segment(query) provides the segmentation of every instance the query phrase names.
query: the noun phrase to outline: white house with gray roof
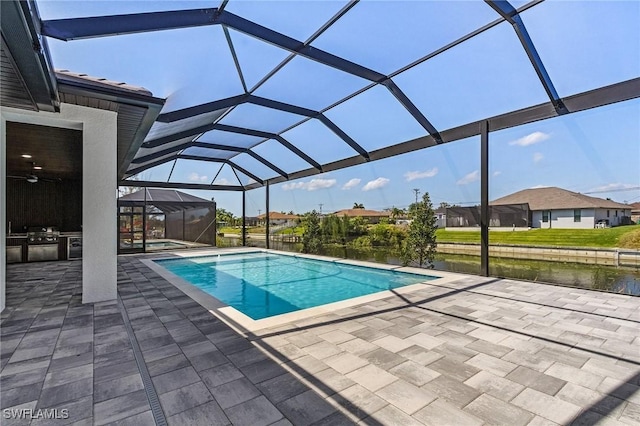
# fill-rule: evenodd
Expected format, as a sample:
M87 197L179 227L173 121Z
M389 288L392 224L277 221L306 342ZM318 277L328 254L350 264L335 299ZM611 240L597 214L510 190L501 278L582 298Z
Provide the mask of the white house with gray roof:
M631 206L610 200L593 197L555 187L525 189L490 202L491 206L522 204L528 204L530 211L530 227L535 228L551 228L584 229L609 226L616 226L630 223Z

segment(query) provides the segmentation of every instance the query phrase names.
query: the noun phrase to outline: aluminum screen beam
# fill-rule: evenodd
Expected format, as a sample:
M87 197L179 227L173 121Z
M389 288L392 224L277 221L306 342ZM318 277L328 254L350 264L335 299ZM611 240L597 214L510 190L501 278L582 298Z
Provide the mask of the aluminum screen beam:
M128 186L147 187L160 188L183 189L187 189L233 191L243 191L243 186L223 185L197 184L193 183L167 182L155 181L121 180L118 183L119 186Z
M199 26L220 24L298 55L344 72L387 87L406 110L437 140L442 140L435 128L388 76L322 50L226 11L212 8L210 9L188 10L165 12L142 13L138 14L52 20L43 22L43 34L66 41L85 38L98 37Z
M563 100L569 114L600 107L619 102L640 98L640 77L570 96ZM503 114L486 119L489 131L501 130L560 116L552 103L548 102L527 108ZM408 153L437 145L436 140L430 135L376 150L370 153L372 161ZM481 120L446 130L442 132L443 142L448 143L479 135L481 123L486 120ZM355 156L323 165L323 171L328 172L365 163L361 157ZM315 169L308 169L289 174L289 181L318 174ZM270 184L284 182L280 178L269 179ZM256 186L247 186L248 189L252 189Z
M548 73L520 16L518 11L506 0L485 0L486 3L495 10L498 14L512 25L533 67L556 111L560 114L565 114L569 112L558 94Z
M298 156L318 170L322 171L321 165L281 136L277 134L255 130L220 124L216 124L214 129L216 130L246 135L260 137L267 139L271 139L275 140Z
M247 154L275 172L284 178L288 178L288 174L267 160L255 153L251 149L233 146L208 143L191 141L146 155L136 158L132 162L137 164L146 162L171 153L180 151L192 147L228 151ZM225 159L213 158L220 161Z
M489 126L487 121L482 121L480 125L481 147L480 163L481 177L480 181L481 191L480 219L481 241L481 262L480 260L481 275L485 276L489 276Z
M321 112L249 94L245 94L191 107L159 115L157 121L165 123L169 123L193 117L199 115L246 103L252 104L307 117L317 119L352 148L366 159L369 159L369 153L354 140L343 131ZM181 132L158 139L145 142L144 147L154 147L184 137L201 133L214 129L217 124L210 124Z

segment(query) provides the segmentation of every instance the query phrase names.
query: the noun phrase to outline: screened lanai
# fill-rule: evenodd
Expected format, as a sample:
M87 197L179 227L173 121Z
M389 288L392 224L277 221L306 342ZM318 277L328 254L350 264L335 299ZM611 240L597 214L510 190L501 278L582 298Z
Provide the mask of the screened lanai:
M470 1L422 1L400 2L370 1L301 1L261 2L225 0L221 2L38 2L44 38L51 49L54 66L144 86L167 102L125 172L119 177L123 186L136 176L136 186L236 191L244 192L264 187L269 211L269 186L475 137L479 145L480 217L483 247L483 273L488 273L489 140L493 132L634 99L640 97L640 44L637 26L638 2ZM204 166L209 170L206 181L200 176L187 182L181 177Z

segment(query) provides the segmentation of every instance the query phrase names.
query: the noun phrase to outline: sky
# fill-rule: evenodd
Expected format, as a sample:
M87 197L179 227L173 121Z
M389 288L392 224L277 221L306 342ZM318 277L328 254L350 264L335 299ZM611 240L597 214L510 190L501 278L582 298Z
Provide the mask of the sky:
M529 187L555 186L621 202L640 202L640 101L634 100L490 133L490 199L494 199ZM237 95L244 91L222 29L219 25L67 42L48 40L54 67L145 87L166 100L163 112ZM439 131L549 101L512 27L504 22L455 47L395 76L393 80ZM270 210L301 213L315 209L325 213L351 207L356 201L371 209L404 208L416 199L414 189L429 193L434 204L479 204L480 140L474 137L379 161L270 186ZM520 14L561 98L640 76L640 1L546 1ZM388 75L498 17L484 2L450 1L360 1L311 45ZM368 151L427 135L387 89L378 85L324 112L326 116ZM320 111L365 86L370 82L298 56L267 82L254 90L256 95ZM305 117L244 103L224 117L220 123L278 133L322 164L351 156L357 153L315 118L289 129ZM297 39L304 40L346 4L336 1L230 1L226 10ZM42 19L47 19L212 7L218 7L218 1L41 1L37 2ZM218 164L181 160L142 172L142 179L173 181L224 184L250 181L249 177ZM246 86L251 89L289 53L230 29L230 33ZM287 172L309 168L308 164L272 139L254 148L254 152ZM241 193L214 191L186 191L210 200L213 196L221 207L241 215ZM249 147L262 139L215 131L204 134L200 141ZM240 153L233 161L264 179L277 174L248 155ZM247 215L256 215L266 210L264 188L247 192ZM212 151L190 147L185 154L204 155ZM512 2L517 8L525 2Z

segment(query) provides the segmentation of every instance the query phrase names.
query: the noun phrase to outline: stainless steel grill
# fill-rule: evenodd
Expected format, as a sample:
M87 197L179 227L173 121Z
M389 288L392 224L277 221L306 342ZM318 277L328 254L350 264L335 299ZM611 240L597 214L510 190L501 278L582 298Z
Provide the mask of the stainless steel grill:
M57 244L59 239L59 232L56 227L48 226L43 227L29 227L27 234L27 242L29 245L44 244Z

